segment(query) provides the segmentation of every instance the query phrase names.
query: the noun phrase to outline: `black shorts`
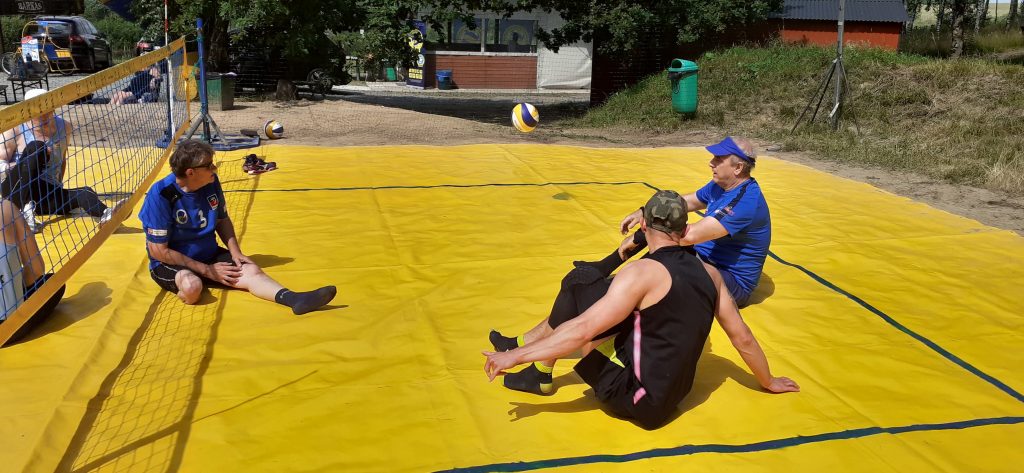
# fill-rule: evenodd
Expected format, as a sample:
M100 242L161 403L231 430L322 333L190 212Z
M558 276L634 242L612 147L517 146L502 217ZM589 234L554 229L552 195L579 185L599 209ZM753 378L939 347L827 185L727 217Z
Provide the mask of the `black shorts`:
M650 396L644 396L634 403L634 394L642 387L628 367L632 365L626 360L626 367L620 366L612 361L602 353L595 349L576 364L574 370L594 391L596 396L611 412L620 417L636 420L639 425L647 430L659 427L669 419L671 413L655 406L650 402Z
M160 287L170 292L177 294L179 289L175 281L175 277L179 270L188 269L182 266L168 265L161 262L155 267L150 270L151 277ZM223 262L234 263L229 250L219 247L215 257L210 261L204 263L211 264ZM223 286L222 284L197 274L200 277L206 287L215 286Z

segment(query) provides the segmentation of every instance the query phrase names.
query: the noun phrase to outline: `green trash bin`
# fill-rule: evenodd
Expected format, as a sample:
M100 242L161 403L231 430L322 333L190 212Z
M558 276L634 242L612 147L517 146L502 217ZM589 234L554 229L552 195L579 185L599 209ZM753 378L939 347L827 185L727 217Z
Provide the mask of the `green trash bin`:
M673 59L668 70L668 75L671 85L672 105L674 110L679 113L692 115L696 113L698 101L698 76L699 66L694 62L681 59Z
M233 109L234 89L234 76L217 73L208 73L206 76L206 85L209 109L221 111Z

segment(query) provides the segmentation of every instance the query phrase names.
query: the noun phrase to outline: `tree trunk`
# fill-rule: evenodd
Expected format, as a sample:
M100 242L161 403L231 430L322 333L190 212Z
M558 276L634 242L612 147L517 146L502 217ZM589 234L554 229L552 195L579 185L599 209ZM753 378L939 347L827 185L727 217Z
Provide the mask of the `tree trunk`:
M951 59L956 59L960 58L963 52L964 46L964 34L963 21L965 5L958 1L954 0L954 3L951 9L952 37Z
M1010 9L1007 18L1006 30L1008 31L1015 30L1019 27L1020 23L1018 7L1019 3L1018 0L1010 0Z
M992 0L985 0L984 8L983 11L982 15L983 21L983 25L987 25L989 23L988 19L988 15L990 7L990 1Z
M277 86L275 93L275 99L279 101L287 101L296 100L297 96L297 90L295 85L292 81L284 79L278 79Z
M945 5L946 4L945 0L941 0L936 8L935 12L936 16L936 25L935 29L936 33L941 32L941 28L944 19Z
M908 31L912 29L920 8L919 4L916 8L911 8L908 1L904 0L904 5L907 10L908 14L908 20L904 28Z
M977 0L975 7L975 20L974 31L975 35L979 35L984 15L984 7L987 0Z

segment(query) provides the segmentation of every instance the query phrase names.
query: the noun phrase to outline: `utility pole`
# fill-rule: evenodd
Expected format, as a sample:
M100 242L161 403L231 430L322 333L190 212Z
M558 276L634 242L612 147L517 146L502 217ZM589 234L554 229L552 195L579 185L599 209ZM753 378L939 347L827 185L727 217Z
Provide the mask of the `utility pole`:
M845 0L839 0L837 27L837 60L840 66L836 71L836 78L834 96L834 109L830 115L830 119L833 130L837 129L841 112L843 86L845 82L845 68L841 66L843 65L844 29L844 20Z

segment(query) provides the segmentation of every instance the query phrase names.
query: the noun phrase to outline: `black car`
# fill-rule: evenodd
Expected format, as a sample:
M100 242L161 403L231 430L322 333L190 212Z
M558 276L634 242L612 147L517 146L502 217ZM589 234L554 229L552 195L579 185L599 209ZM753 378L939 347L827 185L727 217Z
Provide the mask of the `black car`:
M77 16L44 16L37 17L25 33L42 41L45 34L50 35L46 39L59 48L70 48L75 65L79 70L96 71L110 66L113 62L111 46L102 33L97 30L87 19ZM47 26L40 25L44 21Z

